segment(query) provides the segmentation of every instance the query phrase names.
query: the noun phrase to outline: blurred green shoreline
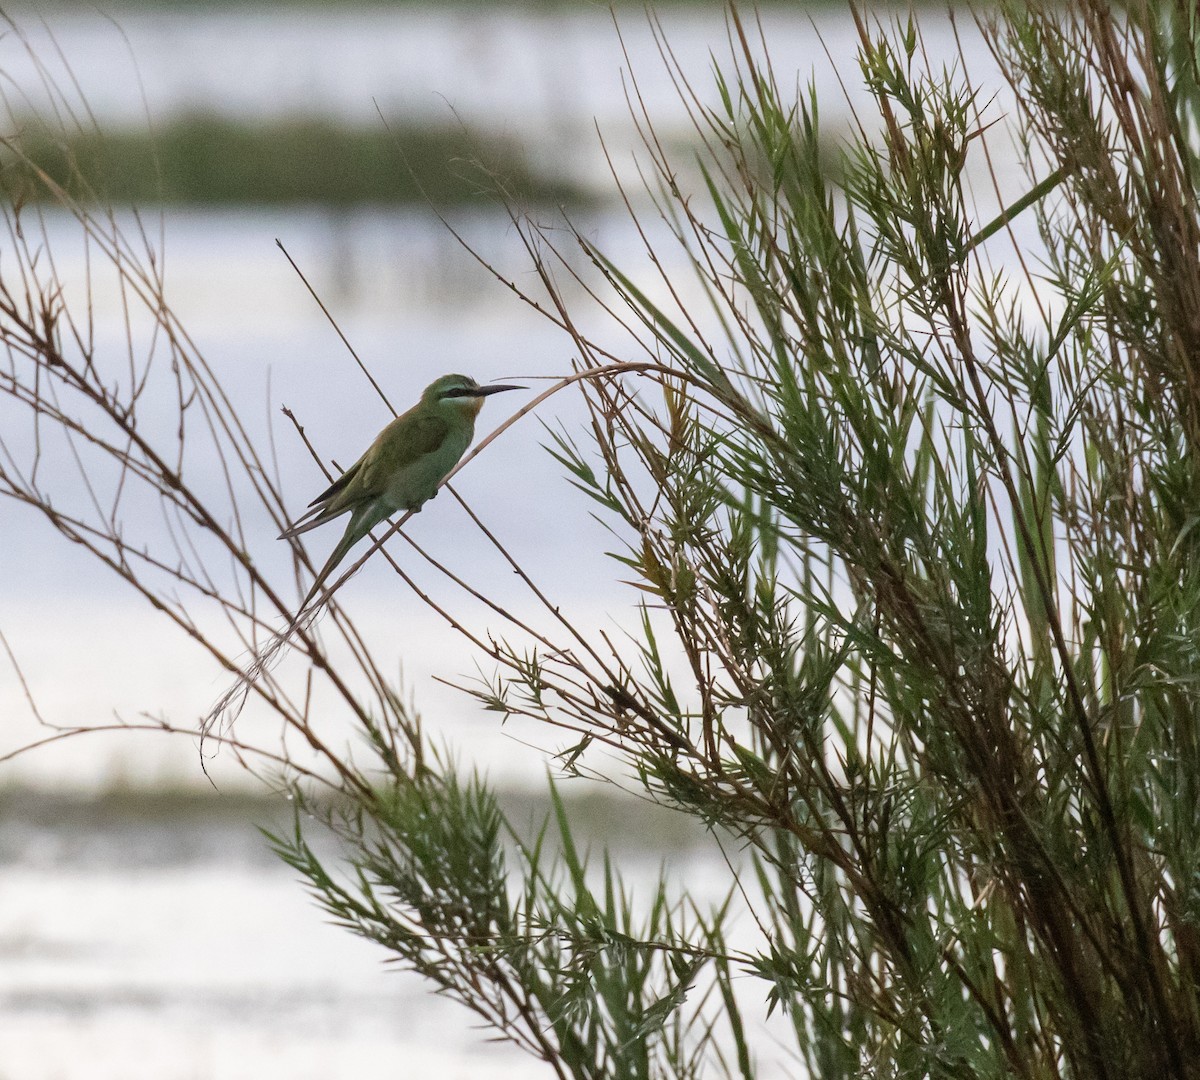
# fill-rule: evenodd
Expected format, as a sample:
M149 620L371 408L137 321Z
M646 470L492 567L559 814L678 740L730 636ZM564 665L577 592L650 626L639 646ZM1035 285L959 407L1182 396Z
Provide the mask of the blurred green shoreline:
M193 786L146 788L120 785L94 792L53 791L45 788L15 785L0 787L0 833L17 824L46 830L84 828L91 830L120 830L152 825L179 828L244 825L249 833L261 827L289 832L294 807L283 795L240 789L221 791ZM629 848L682 851L710 843L707 833L688 817L628 795L587 784L584 792L571 782L558 785L565 812L577 839L585 843L610 843ZM553 808L548 792L503 788L495 793L501 810L524 838L531 839L547 820L553 822ZM549 829L552 842L558 837L553 823Z
M199 113L179 117L154 128L87 130L72 133L52 132L34 121L20 122L14 131L5 132L7 148L0 151L0 186L10 199L37 199L46 195L46 186L33 178L31 165L82 201L114 204L259 205L325 204L330 206L408 204L460 205L476 201L494 201L500 191L521 203L580 206L595 198L570 182L539 174L518 142L458 127L442 128L381 120L371 128L341 126L316 117L252 122Z
M124 12L158 11L197 14L245 10L352 11L423 9L522 11L535 14L587 10L645 11L645 0L444 0L440 4L427 0L253 0L252 4L239 0L204 0L194 3L189 0L109 0L101 9L107 14L119 15ZM39 14L62 12L97 12L99 6L89 0L25 0L5 7L11 14L19 16L35 11ZM745 10L785 8L830 9L848 10L847 0L759 0L739 5ZM910 9L946 9L948 0L877 0L869 6L872 12L900 12ZM727 6L726 0L655 0L654 8L660 10L721 11ZM971 6L968 0L952 0L950 6L965 9Z

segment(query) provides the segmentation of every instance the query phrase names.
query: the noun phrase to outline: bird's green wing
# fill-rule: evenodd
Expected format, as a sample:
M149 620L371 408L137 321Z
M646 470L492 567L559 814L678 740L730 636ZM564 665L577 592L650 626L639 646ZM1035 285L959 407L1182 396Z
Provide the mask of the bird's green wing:
M388 424L361 458L308 504L311 508L331 501L353 483L355 491L348 500L338 500L343 510L353 503L378 493L392 474L440 445L446 436L448 425L443 418L433 415L413 415L405 413Z
M364 455L356 463L346 470L328 487L309 503L308 507L315 507L327 501L343 489L350 483L361 467L366 455Z
M416 415L404 414L387 426L361 461L361 476L355 477L354 488L364 496L375 497L382 494L396 475L421 458L437 450L445 442L449 429L449 422L441 416L424 413Z
M317 527L350 510L356 510L381 496L397 473L423 456L433 452L444 443L449 427L448 421L436 415L415 414L411 411L392 421L380 434L364 455L309 504L311 509L281 534L281 538L292 538Z

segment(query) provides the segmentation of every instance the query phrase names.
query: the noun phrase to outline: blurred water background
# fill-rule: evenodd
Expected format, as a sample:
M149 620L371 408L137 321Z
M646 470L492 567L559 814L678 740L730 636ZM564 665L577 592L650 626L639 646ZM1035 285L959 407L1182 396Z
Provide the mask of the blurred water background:
M0 1080L144 1078L535 1077L546 1071L476 1032L467 1013L428 994L416 976L384 970L379 953L326 923L253 827L287 821L287 808L238 793L232 771L214 795L200 772L196 747L182 740L119 734L67 741L7 763L0 784L0 1040ZM580 192L574 222L621 262L636 259L639 239L617 201L597 130L622 178L633 178L630 72L662 135L687 145L686 117L644 14L632 8L617 20L603 7L271 6L128 8L113 16L66 5L14 14L21 32L0 42L7 94L41 102L36 58L68 66L101 125L146 130L195 113L263 123L309 118L362 131L386 116L424 125L465 126L518 145L534 175ZM283 482L300 510L322 482L277 410L289 406L325 455L348 464L389 417L274 243L282 239L394 402L407 404L438 373L461 370L483 380L558 375L570 370L570 340L496 284L421 203L330 205L168 205L162 208L168 297L256 431L274 430ZM20 507L0 506L0 627L22 668L25 686L0 656L0 712L6 749L39 737L26 692L47 720L68 725L162 713L185 723L204 711L224 684L130 592ZM619 627L633 616L637 599L602 553L611 543L543 449L544 431L525 421L460 477L458 488L564 607L586 624ZM344 590L368 639L394 640L396 670L437 737L520 799L542 784L556 736L505 728L436 678L470 677L475 664L460 638L381 566L369 565ZM780 81L814 82L831 128L850 116L839 73L855 98L853 26L841 8L768 8L761 19ZM700 838L618 827L621 868L650 880L663 860L695 885L720 868L720 853ZM473 579L507 590L502 566L463 525L462 511L442 497L411 522L410 531ZM727 27L718 8L699 5L664 9L662 31L698 92L710 99L711 55L727 52ZM465 202L447 211L456 228L506 274L527 282L532 272L506 214L488 202ZM48 217L51 242L66 267L84 267L71 220ZM951 56L957 30L934 11L921 18L930 53ZM97 309L98 336L119 346L123 330L116 306ZM563 394L543 421L574 429L583 413ZM265 520L254 534L257 558L287 560ZM965 26L966 51L990 69L973 27ZM495 398L479 423L485 433L510 402ZM470 610L432 574L419 580ZM612 840L601 826L587 838L598 845Z

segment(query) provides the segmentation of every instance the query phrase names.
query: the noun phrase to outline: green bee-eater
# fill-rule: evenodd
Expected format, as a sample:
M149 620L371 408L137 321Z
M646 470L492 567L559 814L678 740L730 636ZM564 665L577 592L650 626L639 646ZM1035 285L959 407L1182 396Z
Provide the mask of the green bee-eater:
M418 404L389 423L358 461L309 504L310 509L280 535L280 539L292 539L349 511L351 516L345 532L317 576L300 608L302 612L350 549L375 526L398 511L417 511L436 494L438 487L466 451L474 435L474 422L487 395L524 387L509 385L481 386L468 376L452 374L439 378L425 389Z

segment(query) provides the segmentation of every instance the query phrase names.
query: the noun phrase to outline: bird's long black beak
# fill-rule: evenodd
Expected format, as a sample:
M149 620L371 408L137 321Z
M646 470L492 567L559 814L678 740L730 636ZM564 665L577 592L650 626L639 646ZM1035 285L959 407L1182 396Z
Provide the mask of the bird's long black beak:
M472 392L472 396L485 397L500 392L519 389L527 389L526 387L518 385L504 384L495 384L479 387Z

